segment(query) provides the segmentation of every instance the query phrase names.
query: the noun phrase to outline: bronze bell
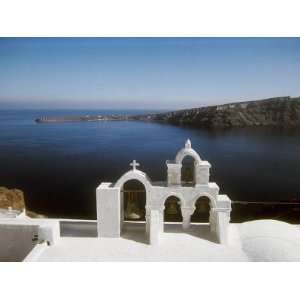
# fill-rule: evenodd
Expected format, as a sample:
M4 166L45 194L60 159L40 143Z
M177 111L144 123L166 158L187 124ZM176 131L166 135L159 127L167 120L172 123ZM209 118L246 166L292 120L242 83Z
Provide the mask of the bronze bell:
M209 206L205 201L204 203L203 201L199 203L196 207L197 207L196 209L198 213L203 213L207 211L208 209L209 211Z
M189 166L185 166L184 168L183 166L182 173L182 181L187 182L192 182L193 180L193 168Z
M169 202L166 207L166 213L169 214L173 215L178 214L178 211L177 200L173 200L169 201Z
M127 195L127 205L125 214L126 218L136 220L141 218L142 216L141 212L138 206L137 207L137 202L135 198L135 193L131 192L130 191Z

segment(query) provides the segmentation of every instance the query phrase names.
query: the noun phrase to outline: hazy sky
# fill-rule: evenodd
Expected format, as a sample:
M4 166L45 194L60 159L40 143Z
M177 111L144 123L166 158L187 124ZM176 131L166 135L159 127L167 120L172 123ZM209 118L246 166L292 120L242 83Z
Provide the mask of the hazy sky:
M246 100L252 100L276 96L300 96L300 38L184 38L180 39L168 38L0 38L0 108L122 108L173 109Z

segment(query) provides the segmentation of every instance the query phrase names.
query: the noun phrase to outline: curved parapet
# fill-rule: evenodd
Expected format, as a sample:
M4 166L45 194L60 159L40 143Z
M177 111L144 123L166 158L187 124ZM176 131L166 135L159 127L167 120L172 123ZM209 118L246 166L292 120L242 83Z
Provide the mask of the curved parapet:
M183 160L186 156L191 156L193 159L194 157L195 163L196 165L200 164L202 160L201 159L198 153L193 149L192 149L191 145L191 141L188 139L185 144L185 147L180 150L177 154L175 160L175 161L177 164L181 164Z
M137 180L141 182L145 186L146 190L150 188L152 185L150 178L143 172L139 170L135 169L136 170L131 170L127 172L121 177L118 180L114 185L115 188L121 188L124 184L126 182L129 180Z

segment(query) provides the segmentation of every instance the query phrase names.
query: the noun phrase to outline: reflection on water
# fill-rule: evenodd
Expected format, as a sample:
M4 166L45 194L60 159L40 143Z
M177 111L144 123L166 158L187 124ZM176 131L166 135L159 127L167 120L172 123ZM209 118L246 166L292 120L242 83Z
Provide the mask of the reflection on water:
M173 159L179 148L183 146L186 139L190 138L195 149L202 159L208 160L212 164L211 173L211 181L216 181L221 189L220 193L226 193L234 201L300 201L300 130L262 128L258 129L237 129L212 131L178 127L164 124L136 122L99 122L48 124L35 124L34 119L42 115L99 114L103 112L65 111L0 111L0 186L21 188L25 193L28 208L49 216L95 218L96 214L95 199L95 190L101 181L115 181L130 168L129 164L134 158L141 164L140 169L144 170L154 181L166 180L166 159ZM300 219L298 207L282 206L264 206L235 204L232 213L233 220L249 219L261 216L281 218L294 221Z

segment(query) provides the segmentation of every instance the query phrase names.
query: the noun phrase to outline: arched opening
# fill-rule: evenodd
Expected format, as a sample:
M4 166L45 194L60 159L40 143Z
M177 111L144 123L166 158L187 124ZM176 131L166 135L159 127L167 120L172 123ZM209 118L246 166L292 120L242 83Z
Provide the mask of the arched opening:
M138 180L134 179L130 179L124 183L121 189L121 234L123 238L140 242L147 243L146 232L146 224L145 220L146 210L146 189L143 183Z
M123 216L123 220L128 221L145 221L146 191L145 186L139 181L135 179L126 181L121 190L123 202L122 212Z
M191 222L194 223L209 223L210 207L210 199L206 196L202 196L198 198L195 203L195 208L194 212L191 217Z
M181 180L183 185L194 185L195 183L195 160L193 157L188 155L187 157L186 155L182 161L181 176Z
M165 203L164 214L164 222L182 222L183 220L181 209L181 205L180 200L178 197L174 196L170 196L166 199Z

